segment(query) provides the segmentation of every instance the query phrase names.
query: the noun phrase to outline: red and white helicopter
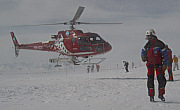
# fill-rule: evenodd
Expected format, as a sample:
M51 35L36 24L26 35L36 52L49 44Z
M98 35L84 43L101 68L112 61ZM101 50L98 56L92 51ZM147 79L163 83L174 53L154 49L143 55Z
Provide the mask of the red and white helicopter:
M72 21L61 23L48 24L28 25L20 25L23 26L31 26L50 25L60 25L58 24L70 25L70 30L60 31L59 31L57 35L53 35L50 37L54 40L51 41L34 43L26 44L19 44L15 36L14 32L10 32L15 48L15 53L16 57L18 56L19 52L20 49L37 50L43 51L56 52L60 54L59 57L60 55L69 56L66 58L62 58L58 57L58 58L50 59L48 60L52 63L56 63L58 64L54 66L62 66L57 63L62 62L67 62L70 64L78 65L81 64L85 64L85 62L90 61L87 63L89 63L93 64L90 62L93 58L91 58L89 57L91 56L103 54L109 52L112 48L112 46L107 42L100 37L97 33L93 33L89 32L85 33L84 34L82 30L76 30L74 26L74 25L81 24L123 24L121 23L95 23L79 22L75 22L78 20L82 13L85 7L82 7L80 6L77 11ZM100 59L100 60L94 64L97 64L103 61L106 58L94 58L95 59ZM84 59L81 60L77 59L80 57ZM18 26L13 26L16 27L20 27Z

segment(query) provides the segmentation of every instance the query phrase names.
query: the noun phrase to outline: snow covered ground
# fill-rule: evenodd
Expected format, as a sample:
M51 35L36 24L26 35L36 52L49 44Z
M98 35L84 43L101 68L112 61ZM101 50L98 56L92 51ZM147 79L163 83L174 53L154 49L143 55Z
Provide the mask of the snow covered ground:
M14 70L12 71L0 71L0 109L3 110L154 110L179 110L180 106L180 71L175 71L174 76L175 82L167 82L165 98L166 98L166 102L161 102L157 97L157 80L155 81L156 89L155 103L149 102L149 98L147 95L146 79L146 75L147 71L145 66L133 69L130 69L130 73L126 73L121 69L118 70L112 69L101 70L100 73L95 72L88 74L86 72L86 68L78 70L67 69L57 70L40 70L36 71L30 70L25 70L18 72ZM168 78L167 72L165 77Z

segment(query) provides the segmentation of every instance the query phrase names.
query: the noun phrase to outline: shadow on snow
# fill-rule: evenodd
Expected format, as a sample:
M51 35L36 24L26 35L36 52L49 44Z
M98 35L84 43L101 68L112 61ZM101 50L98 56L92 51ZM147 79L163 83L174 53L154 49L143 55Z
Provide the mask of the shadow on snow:
M147 78L120 78L116 77L118 78L97 78L95 79L102 80L147 80ZM166 80L169 82L179 82L180 80L180 79L176 79L173 81ZM155 80L157 80L156 77Z
M105 80L147 80L147 78L98 78L96 79Z

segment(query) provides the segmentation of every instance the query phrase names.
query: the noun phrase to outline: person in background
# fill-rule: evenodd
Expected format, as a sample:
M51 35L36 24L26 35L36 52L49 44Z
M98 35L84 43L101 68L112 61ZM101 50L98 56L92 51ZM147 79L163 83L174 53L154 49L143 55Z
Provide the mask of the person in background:
M134 67L134 62L132 62L132 70Z
M126 72L129 72L128 67L129 63L127 61L123 61Z
M91 67L91 73L94 73L94 63Z
M147 62L146 64L148 71L148 75L147 73L148 78L147 80L148 94L150 97L150 101L153 102L154 102L155 91L154 88L154 78L155 72L156 70L156 74L158 82L158 89L159 93L158 98L163 101L165 101L164 95L165 93L166 79L164 75L166 75L165 74L163 70L165 70L162 68L166 68L168 59L168 55L167 50L165 47L165 44L157 38L155 31L152 29L148 29L146 32L146 40L148 40L148 41L145 45L141 52L141 57L143 62Z
M87 68L87 73L91 72L90 71L90 67L92 66L88 65Z
M97 73L98 71L99 73L100 65L96 64Z
M172 61L173 63L172 54L172 50L168 47L167 43L165 46L167 50L168 54L168 60L167 65L167 69L169 76L169 81L173 81L173 77L172 68ZM162 68L165 70L163 70L165 73L166 68Z
M176 67L178 71L179 70L178 61L178 56L177 58L175 54L174 56L173 59L174 63L174 67L173 70L174 72Z

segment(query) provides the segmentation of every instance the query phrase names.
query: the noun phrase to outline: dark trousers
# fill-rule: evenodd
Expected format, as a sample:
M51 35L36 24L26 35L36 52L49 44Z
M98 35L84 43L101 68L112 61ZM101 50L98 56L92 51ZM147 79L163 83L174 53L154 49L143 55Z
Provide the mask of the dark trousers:
M129 72L128 67L129 66L125 66L126 73L127 72Z
M167 69L169 76L169 80L172 81L173 81L173 77L172 68L172 62L168 62L167 65Z
M156 70L156 74L158 82L159 95L161 95L165 94L166 79L164 75L164 73L162 69L162 65L157 65L149 64L148 67L148 81L147 79L148 94L149 96L153 96L155 95L154 86L154 80L155 72Z

